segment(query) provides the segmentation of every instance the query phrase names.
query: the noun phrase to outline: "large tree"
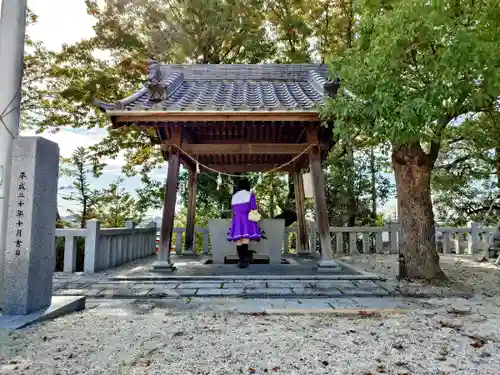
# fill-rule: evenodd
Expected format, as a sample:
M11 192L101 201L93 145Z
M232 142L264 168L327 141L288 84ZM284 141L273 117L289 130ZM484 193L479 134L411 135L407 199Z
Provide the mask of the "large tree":
M124 227L126 221L132 221L136 223L140 223L143 220L145 212L145 207L140 204L141 203L122 187L124 179L122 178L118 178L110 184L109 187L99 192L99 198L96 204L95 211L95 217L101 221L103 227L108 228L117 228Z
M88 150L82 147L77 147L70 158L62 158L61 162L60 175L71 178L72 182L70 186L64 186L60 188L64 193L63 200L71 202L73 207L67 210L78 224L80 228L84 228L87 220L95 218L95 210L100 197L99 192L91 186L90 178L93 170L91 163L89 162L90 154Z
M336 130L347 136L357 130L381 141L389 141L392 146L392 161L395 174L401 226L400 245L405 255L409 278L433 279L445 277L440 267L435 244L435 226L430 187L431 173L437 159L446 128L464 114L481 112L491 109L500 93L500 51L497 47L500 42L500 6L496 0L466 1L439 1L402 0L389 2L367 1L355 29L357 36L352 48L333 61L333 68L341 74L344 90L325 107L325 117L336 116Z

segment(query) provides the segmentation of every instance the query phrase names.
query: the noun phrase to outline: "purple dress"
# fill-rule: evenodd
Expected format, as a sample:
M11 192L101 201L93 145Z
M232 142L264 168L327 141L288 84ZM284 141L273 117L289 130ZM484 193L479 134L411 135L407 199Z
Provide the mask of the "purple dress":
M237 241L245 239L253 241L259 241L261 237L260 231L258 223L250 221L248 217L249 212L257 209L256 197L255 197L254 193L243 190L234 194L232 198L232 208L233 214L232 224L228 234L228 241Z

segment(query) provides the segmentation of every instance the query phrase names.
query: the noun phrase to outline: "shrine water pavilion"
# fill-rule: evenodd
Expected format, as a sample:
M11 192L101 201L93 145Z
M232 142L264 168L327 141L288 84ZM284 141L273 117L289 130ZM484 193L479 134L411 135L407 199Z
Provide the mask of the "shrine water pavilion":
M197 173L202 168L231 174L268 171L280 167L278 171L292 174L294 179L297 220L297 254L310 254L305 214L302 172L307 169L311 171L315 210L315 218L322 249L318 267L326 270L338 267L333 257L325 195L325 185L322 164L333 144L332 126L325 126L319 117L318 107L326 97L336 95L339 85L339 79L329 80L328 65L312 64L282 64L180 65L162 64L149 59L147 83L134 94L115 103L106 103L95 99L95 104L110 117L113 127L136 126L156 129L155 143L159 143L168 166L158 258L152 267L156 269L173 269L170 256L180 164L189 170L188 214L185 245L187 252L192 254L195 225Z

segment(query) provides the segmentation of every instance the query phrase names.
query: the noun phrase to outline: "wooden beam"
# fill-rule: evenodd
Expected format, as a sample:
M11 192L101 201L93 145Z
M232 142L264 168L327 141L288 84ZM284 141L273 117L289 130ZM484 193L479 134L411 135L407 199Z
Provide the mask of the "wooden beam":
M329 224L325 190L325 183L323 171L321 165L321 153L319 147L314 147L309 152L309 160L313 182L314 195L316 218L321 244L321 262L325 264L332 261L333 257L331 242L331 236L329 230ZM318 136L316 127L309 127L307 135L308 143L313 144L317 143Z
M172 264L170 260L170 251L172 240L176 200L178 184L180 161L179 153L176 151L169 152L168 159L168 168L167 181L165 189L165 195L163 209L163 215L160 233L160 244L158 252L158 260L153 264L153 268L159 268L172 269ZM178 127L173 129L172 134L172 141L173 141L180 145L182 142L182 128Z
M314 111L308 112L301 112L285 111L281 112L267 111L235 111L231 112L227 111L198 111L194 112L182 111L107 111L107 115L112 117L117 124L121 123L140 122L225 122L229 121L233 122L250 121L263 121L267 122L278 121L301 122L319 121L318 113Z
M219 172L228 173L238 173L261 172L267 172L276 168L282 164L233 164L229 165L211 164L205 165L210 168ZM286 173L292 171L292 166L287 166L275 172L277 173ZM200 165L200 169L204 170L204 167Z
M196 164L189 158L181 153L180 153L179 157L180 155L181 162L186 168L187 169L191 171L192 170L196 170Z
M194 255L194 244L195 224L196 202L197 185L198 177L196 170L190 170L189 173L188 188L187 219L186 228L185 247L185 251L184 255Z
M296 155L305 151L309 145L307 144L278 144L260 143L250 144L246 143L234 144L195 144L183 143L181 147L184 152L190 155L251 155L249 154L258 155ZM162 143L162 149L166 151L172 148L173 149L171 140Z
M302 175L297 167L293 173L294 186L295 192L295 197L297 220L297 233L296 250L299 255L309 255L310 253L308 239L305 216L305 198L303 180Z

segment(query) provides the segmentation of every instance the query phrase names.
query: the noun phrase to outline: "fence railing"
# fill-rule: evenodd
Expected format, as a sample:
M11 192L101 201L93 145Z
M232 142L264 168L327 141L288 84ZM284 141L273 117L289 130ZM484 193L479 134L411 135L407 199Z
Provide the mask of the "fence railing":
M333 252L337 255L353 255L363 253L396 254L399 250L399 223L394 223L381 227L330 227ZM472 223L468 228L436 227L436 238L437 248L440 253L473 254L479 249L486 249L495 228L480 228L479 223ZM196 227L195 246L203 255L211 252L208 229ZM283 254L294 254L296 247L296 227L286 227L283 242ZM174 228L175 252L178 256L183 254L185 228ZM310 247L313 251L320 250L317 229L311 221L308 226L309 241Z
M76 271L77 248L77 238L81 237L85 237L84 260L83 272L89 274L119 266L135 260L150 256L155 254L156 240L156 223L152 222L145 228L137 228L135 223L131 222L125 222L125 228L105 228L101 229L99 220L90 220L86 222L86 229L56 229L56 237L64 237L64 259L63 272L69 272L71 273Z

